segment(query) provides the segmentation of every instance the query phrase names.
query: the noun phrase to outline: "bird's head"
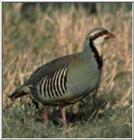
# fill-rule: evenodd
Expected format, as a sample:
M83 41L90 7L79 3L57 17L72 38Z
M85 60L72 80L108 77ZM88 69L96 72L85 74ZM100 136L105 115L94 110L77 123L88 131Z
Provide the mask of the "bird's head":
M100 45L108 41L109 39L114 38L115 38L115 35L108 31L107 29L103 28L96 28L92 30L91 29L91 33L90 31L88 35L88 40L92 42L95 46Z

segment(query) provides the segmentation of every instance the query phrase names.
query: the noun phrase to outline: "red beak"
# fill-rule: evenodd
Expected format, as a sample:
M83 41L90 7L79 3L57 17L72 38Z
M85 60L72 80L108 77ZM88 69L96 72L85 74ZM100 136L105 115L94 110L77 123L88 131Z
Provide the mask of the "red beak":
M105 38L107 40L111 38L115 38L116 36L113 34L109 32L109 34L108 32Z

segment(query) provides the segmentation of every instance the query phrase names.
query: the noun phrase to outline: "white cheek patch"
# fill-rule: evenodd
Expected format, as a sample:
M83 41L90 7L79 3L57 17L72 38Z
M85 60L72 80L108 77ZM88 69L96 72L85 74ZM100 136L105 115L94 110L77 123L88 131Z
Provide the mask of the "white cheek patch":
M102 45L100 44L104 43L106 35L104 35L102 36L97 38L93 41L95 46L98 45Z
M99 46L96 46L97 51L98 51L100 57L102 54L102 48L99 44Z

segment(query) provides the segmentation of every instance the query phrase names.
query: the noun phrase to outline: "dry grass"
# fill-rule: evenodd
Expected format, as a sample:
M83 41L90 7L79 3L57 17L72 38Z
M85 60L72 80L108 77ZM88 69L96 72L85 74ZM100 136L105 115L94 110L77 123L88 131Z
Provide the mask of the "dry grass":
M5 9L3 16L3 59L3 108L11 104L7 96L12 93L16 87L22 84L30 75L37 67L55 58L60 56L74 53L79 51L83 48L83 44L86 34L93 28L101 26L109 29L116 34L116 40L111 41L103 46L104 58L105 58L102 78L101 85L98 92L98 97L105 99L106 103L106 107L100 110L100 114L105 114L106 110L113 109L118 109L120 108L128 110L131 114L132 102L132 96L131 98L132 91L131 87L132 69L132 38L131 31L132 29L131 12L125 12L122 10L117 11L116 14L100 14L93 16L89 16L81 10L77 11L72 7L68 12L64 12L55 11L51 16L47 13L45 14L38 11L38 19L35 23L31 23L25 20L21 20L21 16L19 12L13 11L18 9ZM131 129L131 118L126 118L127 116L122 117L115 111L111 117L111 120L116 120L118 119L126 124ZM14 105L21 105L30 101L25 98L15 101Z

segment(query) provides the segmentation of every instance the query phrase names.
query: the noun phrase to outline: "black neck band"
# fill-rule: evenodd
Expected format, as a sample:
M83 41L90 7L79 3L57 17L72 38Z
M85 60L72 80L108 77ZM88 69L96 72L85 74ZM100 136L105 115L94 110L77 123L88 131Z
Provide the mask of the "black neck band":
M102 56L100 56L95 46L94 45L92 40L89 40L89 46L93 52L98 65L98 69L102 69L103 65L103 61Z

